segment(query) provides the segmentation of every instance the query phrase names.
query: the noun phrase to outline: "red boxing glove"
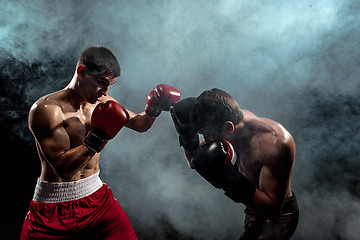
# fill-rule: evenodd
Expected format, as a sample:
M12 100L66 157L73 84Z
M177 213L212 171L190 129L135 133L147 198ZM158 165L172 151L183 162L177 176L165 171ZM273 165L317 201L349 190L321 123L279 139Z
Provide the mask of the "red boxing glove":
M110 100L105 103L99 103L94 110L92 114L91 123L91 128L88 134L84 139L83 144L90 149L96 152L100 152L104 147L108 141L116 136L116 135L129 120L129 114L121 105L114 101Z
M145 110L146 114L152 117L156 117L160 115L161 111L169 111L171 105L179 101L181 97L180 91L177 89L171 86L163 84L160 84L154 88L149 94L147 97L147 104L145 108Z

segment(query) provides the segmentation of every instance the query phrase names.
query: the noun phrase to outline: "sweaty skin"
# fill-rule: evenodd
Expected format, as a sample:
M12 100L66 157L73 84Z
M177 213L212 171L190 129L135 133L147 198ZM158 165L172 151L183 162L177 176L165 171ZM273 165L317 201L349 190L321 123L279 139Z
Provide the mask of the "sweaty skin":
M279 213L286 198L292 195L290 180L291 173L293 169L295 158L295 143L293 138L289 132L280 124L272 120L258 117L249 111L243 110L244 119L237 126L230 122L225 122L222 133L210 132L211 131L200 132L205 136L200 145L204 145L208 141L227 139L233 146L238 158L235 165L238 170L256 187L256 190L253 201L244 203L250 208L267 217L272 217ZM193 168L190 160L192 156L196 155L196 152L186 152L186 158L190 168Z
M100 75L96 76L88 74L83 70L85 66L79 65L73 78L66 88L51 94L44 96L34 103L30 110L28 119L30 130L34 136L39 157L41 161L41 171L40 180L51 182L59 182L76 181L89 176L99 171L99 161L100 153L95 153L83 145L82 142L89 130L92 112L98 103L110 100L117 101L107 94L110 85L115 83L117 78L114 78ZM125 126L139 132L143 132L151 127L155 119L148 116L143 112L139 114L126 110L129 114L130 118L128 122Z

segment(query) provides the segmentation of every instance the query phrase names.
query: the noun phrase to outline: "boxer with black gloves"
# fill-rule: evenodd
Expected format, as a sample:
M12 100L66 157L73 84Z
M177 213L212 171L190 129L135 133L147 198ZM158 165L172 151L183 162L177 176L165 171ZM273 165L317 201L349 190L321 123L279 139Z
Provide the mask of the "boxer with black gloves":
M280 124L272 120L258 117L246 110L241 110L237 102L227 93L219 89L212 89L203 92L191 105L186 114L190 128L205 137L196 148L194 145L191 151L185 149L186 160L191 168L195 170L210 183L217 188L221 188L230 199L237 203L241 202L246 205L245 231L239 239L288 239L293 235L298 223L299 211L295 195L292 191L290 181L295 159L295 142L290 133ZM174 123L177 130L179 123L178 118L173 116ZM174 104L171 114L178 112L176 108L178 104Z
M137 114L124 108L113 98L107 94L110 86L115 83L120 74L120 66L115 56L107 48L95 46L87 49L83 52L78 60L74 76L67 87L59 91L46 95L35 102L29 113L29 127L34 137L41 164L41 171L30 207L22 228L21 239L137 239L131 224L121 207L113 195L111 189L99 178L99 160L101 152L108 141L116 136L124 126L139 132L143 132L148 130L162 111L169 111L170 105L180 100L180 93L176 88L163 84L158 84L148 95L144 112Z

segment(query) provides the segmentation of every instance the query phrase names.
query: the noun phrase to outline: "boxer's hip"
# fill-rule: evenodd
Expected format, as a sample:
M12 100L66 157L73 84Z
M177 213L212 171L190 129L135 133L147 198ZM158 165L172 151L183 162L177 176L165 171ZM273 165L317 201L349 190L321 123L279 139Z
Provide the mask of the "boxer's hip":
M64 237L60 239L67 239L76 236L82 236L76 239L101 239L99 236L116 230L121 227L124 231L135 235L130 223L125 213L113 195L111 190L106 184L101 182L100 188L91 193L95 188L88 188L81 186L81 190L74 197L73 193L64 193L61 197L57 196L55 197L46 192L50 189L40 188L39 193L34 194L34 198L41 201L31 200L29 211L24 222L21 239L59 239L59 234ZM74 190L74 186L70 186L66 185L56 186L55 189L61 189ZM91 181L95 185L99 185L99 180L85 180L89 185ZM40 182L39 186L45 185ZM73 198L78 198L80 199L70 200ZM79 187L77 183L75 186Z
M102 187L103 183L99 176L99 171L94 174L86 178L77 181L69 182L50 182L39 180L38 178L33 197L33 201L40 202L49 203L53 203L77 200L90 195L95 192Z

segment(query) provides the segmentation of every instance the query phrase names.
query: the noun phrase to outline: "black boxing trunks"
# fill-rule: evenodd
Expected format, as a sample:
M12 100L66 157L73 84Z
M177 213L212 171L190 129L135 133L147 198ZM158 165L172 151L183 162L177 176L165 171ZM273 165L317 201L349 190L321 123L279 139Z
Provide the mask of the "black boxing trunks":
M245 220L245 230L241 236L240 240L279 240L284 240L289 239L294 233L297 227L299 218L299 211L298 204L294 192L293 195L287 198L279 215L276 219L271 220L257 214L253 211L248 208L244 211L246 215Z
M87 178L72 182L54 183L38 180L33 199L30 204L30 208L23 225L21 236L20 240L31 239L126 239L137 240L135 233L129 220L118 202L114 197L110 188L99 179L99 171Z

